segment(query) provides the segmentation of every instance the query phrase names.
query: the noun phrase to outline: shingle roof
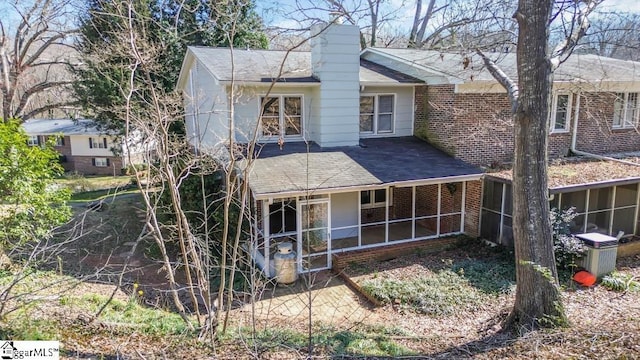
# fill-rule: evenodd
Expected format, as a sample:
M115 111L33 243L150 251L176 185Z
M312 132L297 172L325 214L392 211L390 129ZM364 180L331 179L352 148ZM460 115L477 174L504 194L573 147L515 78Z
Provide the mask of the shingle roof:
M417 181L450 177L482 174L481 170L432 147L427 143L415 137L396 137L397 138L361 139L361 146L322 148L314 143L310 144L308 151L306 144L301 142L285 143L282 150L275 144L266 144L261 147L250 174L249 183L252 189L257 195L284 192L304 191L306 189L325 189Z
M242 82L270 82L277 77L279 82L306 82L310 83L319 82L312 74L311 53L305 52L270 50L245 50L235 49L232 54L229 48L193 47L188 48L219 81L232 81L231 73L235 73L234 80ZM386 84L409 83L419 83L423 81L366 61L361 61L360 72L360 81ZM284 60L281 75L280 67Z
M449 76L450 78L465 82L478 81L495 81L493 77L485 68L482 59L475 53L464 54L460 53L446 53L437 51L410 49L374 48L373 51L397 58L409 63L421 66ZM558 67L554 74L554 81L583 81L588 82L611 81L640 81L640 62L622 60L586 54L572 54L567 60ZM516 64L516 53L488 53L489 58L495 61L504 72L513 79L517 81Z
M30 135L48 135L59 134L61 133L65 135L97 135L105 133L100 131L93 120L85 119L74 120L68 119L31 119L21 124L26 133Z

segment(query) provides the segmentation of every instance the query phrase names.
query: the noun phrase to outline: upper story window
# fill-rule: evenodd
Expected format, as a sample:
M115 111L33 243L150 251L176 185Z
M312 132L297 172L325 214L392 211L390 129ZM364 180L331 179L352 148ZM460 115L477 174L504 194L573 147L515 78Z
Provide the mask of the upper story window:
M617 93L614 103L614 114L612 128L634 128L638 123L638 117L639 113L638 104L638 93Z
M555 95L553 99L551 117L550 129L552 133L565 132L569 131L569 126L571 115L572 98L571 94L564 94L560 93Z
M64 137L62 136L56 136L56 145L54 145L59 147L65 145Z
M261 126L262 136L267 137L284 137L301 136L303 131L302 96L270 96L261 98L261 103L263 107L261 119Z
M92 148L103 149L107 149L107 138L105 137L103 138L89 138L89 147Z
M39 138L37 135L33 135L28 137L27 142L29 146L35 146L39 145Z
M371 134L393 133L394 129L394 123L395 95L362 95L360 98L360 133Z

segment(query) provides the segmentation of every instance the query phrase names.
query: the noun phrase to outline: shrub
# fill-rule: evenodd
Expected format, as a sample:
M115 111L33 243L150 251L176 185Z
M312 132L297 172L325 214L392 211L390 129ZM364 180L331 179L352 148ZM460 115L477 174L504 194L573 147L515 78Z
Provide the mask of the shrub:
M576 267L575 260L586 253L586 247L582 241L571 234L570 227L572 222L578 215L573 207L566 210L561 210L554 208L551 209L550 216L551 220L554 244L554 252L557 266L562 269L570 269Z
M640 282L636 281L632 275L617 272L613 272L602 279L601 285L609 290L619 292L623 292L636 290L640 290Z

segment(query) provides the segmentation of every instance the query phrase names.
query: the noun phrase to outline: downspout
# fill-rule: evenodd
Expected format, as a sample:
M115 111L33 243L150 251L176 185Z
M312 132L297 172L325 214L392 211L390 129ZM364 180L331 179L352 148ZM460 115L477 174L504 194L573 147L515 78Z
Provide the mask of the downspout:
M578 122L580 102L580 92L578 92L576 98L576 104L574 114L574 123L570 148L571 152L578 155L589 157L601 160L613 161L629 165L636 166L640 166L640 164L633 162L600 155L595 154L582 151L576 149L577 137Z

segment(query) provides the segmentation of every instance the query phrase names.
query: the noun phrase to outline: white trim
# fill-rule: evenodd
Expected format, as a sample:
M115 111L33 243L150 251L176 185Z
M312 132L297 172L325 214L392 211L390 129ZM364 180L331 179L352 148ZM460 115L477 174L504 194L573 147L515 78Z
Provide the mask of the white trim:
M314 195L323 194L329 194L347 192L357 191L380 188L382 186L406 187L428 185L441 183L456 182L480 180L484 177L484 174L472 174L468 175L462 175L429 179L390 182L385 184L381 184L359 185L321 189L316 189L312 190ZM271 193L256 194L256 200L264 200L269 198L292 197L299 196L308 192L308 190L292 190L290 191Z
M388 203L392 202L392 195L387 186L386 188L382 188L363 190L359 191L359 196L360 194L359 200L362 209L379 208L387 206ZM385 190L385 202L375 202L375 192L379 190ZM370 202L366 204L362 204L361 193L365 191L369 192L369 196Z
M616 98L614 101L614 110L612 122L612 129L632 129L638 126L640 113L640 92L616 92ZM629 97L631 94L635 94L635 108L632 110L636 112L630 122L627 121L627 112L629 109ZM616 110L615 106L618 100L622 100L622 112L620 120L620 124L616 125L615 123L616 119ZM618 96L620 95L624 96L621 98Z
M280 138L287 139L302 140L305 130L305 100L303 94L280 94L271 93L267 94L260 94L258 97L258 116L259 114L258 139L261 141L270 141L277 140ZM279 114L279 130L280 134L276 136L266 136L262 134L263 125L262 127L263 107L263 98L278 98ZM286 120L284 114L285 107L284 100L286 98L300 98L300 119L301 125L300 134L292 135L286 135Z
M374 99L373 108L372 131L363 131L359 130L360 137L366 137L387 136L395 134L395 130L397 110L397 100L398 98L397 93L391 93L383 92L379 93L375 92L371 93L364 92L359 94L359 100L363 97L373 97ZM379 125L379 115L380 117L379 104L380 104L379 99L382 96L392 96L393 100L392 104L393 108L391 113L392 117L391 124L391 131L381 131L378 129ZM360 117L358 125L360 129ZM360 116L360 110L359 113Z
M553 94L551 110L549 114L549 134L568 133L569 131L572 117L573 93L563 91L553 92ZM564 128L557 129L556 126L557 110L558 96L567 96L567 102L565 116L566 116L565 121Z

